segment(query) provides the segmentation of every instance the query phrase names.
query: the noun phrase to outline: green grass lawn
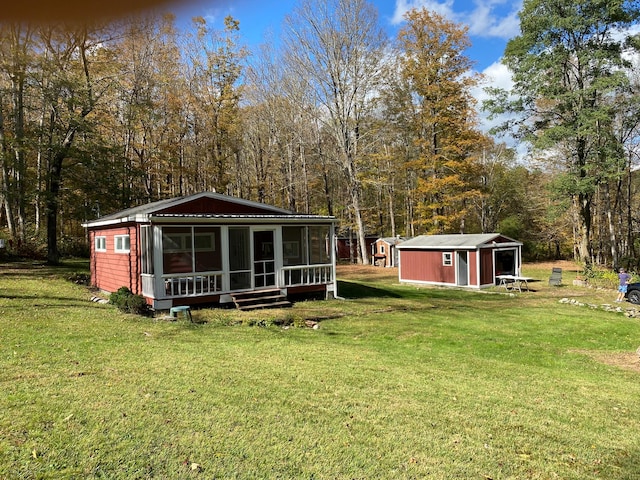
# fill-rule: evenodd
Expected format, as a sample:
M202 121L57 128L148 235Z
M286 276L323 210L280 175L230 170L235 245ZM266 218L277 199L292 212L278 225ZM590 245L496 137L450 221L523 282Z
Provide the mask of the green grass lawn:
M68 264L63 270L38 267L19 269L7 264L0 266L0 478L67 478L410 479L640 479L640 372L601 360L629 357L640 344L640 321L612 311L558 303L563 296L590 303L612 302L615 291L546 286L550 269L531 266L523 272L541 280L532 284L534 292L506 296L497 289L486 292L398 285L396 271L375 268L341 269L339 289L345 300L297 303L292 309L249 312L215 309L194 311L197 324L123 315L112 306L90 302L91 292L65 279L85 264ZM320 319L319 329L276 326L282 320Z

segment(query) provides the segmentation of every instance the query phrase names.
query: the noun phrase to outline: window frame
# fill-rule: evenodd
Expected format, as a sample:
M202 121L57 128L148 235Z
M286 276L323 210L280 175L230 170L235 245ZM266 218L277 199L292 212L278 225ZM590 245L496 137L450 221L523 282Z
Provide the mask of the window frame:
M453 252L442 252L442 265L445 266L453 266Z
M126 234L121 235L114 235L114 253L130 253L130 235ZM126 239L127 247L124 247L125 242L124 239ZM122 241L122 245L119 245L120 241Z
M96 252L107 252L106 240L106 236L102 235L99 235L94 237L94 248Z

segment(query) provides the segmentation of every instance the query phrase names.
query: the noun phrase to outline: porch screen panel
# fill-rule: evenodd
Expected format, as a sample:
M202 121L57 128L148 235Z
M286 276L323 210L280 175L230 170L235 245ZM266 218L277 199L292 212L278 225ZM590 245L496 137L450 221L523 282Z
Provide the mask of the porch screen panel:
M193 271L192 242L192 231L191 227L163 227L162 232L163 274L182 273L189 273Z
M141 274L154 274L153 261L153 231L151 226L142 226L140 230L141 265L142 270Z
M220 237L220 227L194 227L194 246L195 272L219 271L222 270L222 261Z
M232 290L246 289L251 288L251 262L250 239L250 231L248 227L235 227L228 230L229 245L230 286Z
M330 243L329 226L309 226L309 246L310 264L324 264L331 263L330 250Z
M306 231L307 231L307 227L282 227L283 251L283 265L303 265L307 264Z

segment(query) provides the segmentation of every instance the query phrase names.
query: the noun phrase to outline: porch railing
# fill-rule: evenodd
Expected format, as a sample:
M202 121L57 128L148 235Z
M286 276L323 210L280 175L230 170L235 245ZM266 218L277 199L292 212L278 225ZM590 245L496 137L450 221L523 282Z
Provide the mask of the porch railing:
M215 273L191 274L171 274L163 275L162 279L164 287L164 298L205 295L221 293L222 289L222 271Z
M166 274L161 276L161 287L159 292L156 288L154 275L148 274L142 274L142 284L143 294L155 299L191 296L200 296L224 293L223 288L223 272L209 272L211 273ZM282 268L280 286L284 288L295 286L318 285L329 284L333 282L333 268L331 264L317 265L290 266Z
M332 274L333 268L331 264L325 264L323 265L310 265L282 267L283 285L285 287L295 286L316 285L327 284L333 282L333 278Z

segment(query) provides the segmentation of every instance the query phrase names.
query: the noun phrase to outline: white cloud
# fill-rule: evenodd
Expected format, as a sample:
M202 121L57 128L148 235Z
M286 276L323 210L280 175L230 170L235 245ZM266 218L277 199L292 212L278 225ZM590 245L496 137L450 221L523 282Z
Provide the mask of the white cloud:
M520 33L518 12L518 8L510 10L506 16L501 16L495 12L494 5L488 2L486 3L478 3L472 12L461 14L462 20L465 24L469 25L469 34L477 36L494 38L509 39L516 36Z
M480 129L486 133L492 128L502 123L505 119L501 118L495 118L491 120L487 118L488 113L481 111L483 101L488 100L489 96L485 89L488 87L499 88L509 90L513 84L510 72L499 60L486 68L482 73L486 80L472 90L472 96L476 99L480 120Z
M476 0L454 4L454 0L396 0L396 6L392 19L392 23L397 25L403 22L405 13L414 8L424 8L435 12L455 22L468 25L470 34L479 37L509 39L519 34L519 22L518 13L522 5L522 0L513 2L509 0ZM466 7L456 8L460 3L464 3Z
M433 11L448 18L454 17L453 8L454 0L437 1L439 0L396 0L396 5L394 14L392 18L392 23L396 25L404 22L404 16L409 10L423 8Z
M493 128L505 122L510 118L509 114L500 115L492 119L488 119L488 113L481 110L483 101L488 100L489 96L485 89L488 87L503 89L509 91L513 86L513 82L511 73L506 66L499 61L492 64L482 72L485 79L483 83L472 90L472 94L477 101L478 114L479 118L479 127L481 131L487 133ZM517 158L521 161L528 156L527 143L517 142L510 134L506 134L495 139L498 142L503 142L509 147L515 149Z
M513 82L511 73L505 65L499 61L495 62L485 69L482 73L485 77L487 82L490 86L510 90L513 86Z

